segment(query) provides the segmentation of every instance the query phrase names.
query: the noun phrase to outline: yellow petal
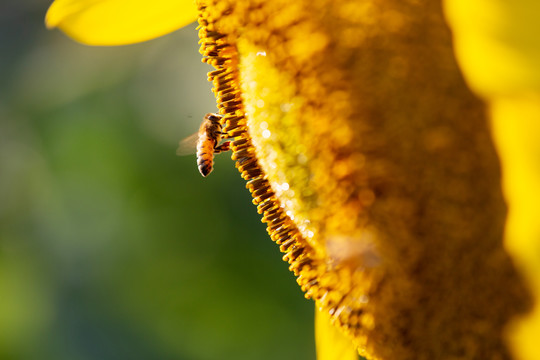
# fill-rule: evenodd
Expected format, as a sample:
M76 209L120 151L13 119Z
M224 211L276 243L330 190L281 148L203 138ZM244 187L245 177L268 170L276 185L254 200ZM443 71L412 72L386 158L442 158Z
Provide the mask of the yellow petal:
M508 331L508 336L517 360L539 359L538 340L540 336L540 224L537 217L540 200L540 101L540 28L538 21L540 2L536 0L445 0L446 13L455 36L456 52L467 81L477 93L487 99L491 114L493 134L502 165L503 187L509 211L506 226L505 245L513 257L516 264L528 280L536 300L533 312L512 324Z
M318 309L316 311L316 321L315 325L316 337L317 360L358 360L358 354L356 349L351 340L344 335L338 328L331 323L329 315L325 312Z
M540 11L540 1L536 0L445 0L446 15L454 33L456 52L460 64L470 86L479 94L488 98L519 92L525 89L540 89L540 27L538 23L538 15Z
M141 0L55 0L47 12L45 21L48 28L58 27L68 35L79 42L90 45L102 45L106 46L127 44L141 42L167 34L196 20L197 10L193 0L155 0L151 1Z
M533 312L514 324L510 331L510 337L517 360L538 359L540 356L538 341L540 334L540 223L538 219L540 196L540 94L528 94L522 96L507 98L499 98L491 103L493 132L503 167L503 186L509 209L506 231L506 245L524 274L528 279L536 298L536 306Z

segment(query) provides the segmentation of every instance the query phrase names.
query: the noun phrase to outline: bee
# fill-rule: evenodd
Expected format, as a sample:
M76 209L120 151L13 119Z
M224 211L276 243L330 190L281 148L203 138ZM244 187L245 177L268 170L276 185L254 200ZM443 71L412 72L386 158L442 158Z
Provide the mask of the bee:
M220 121L222 118L221 114L209 113L205 115L198 132L186 138L179 143L179 147L177 151L177 155L184 155L192 152L195 143L196 145L196 149L198 169L203 177L208 176L213 169L213 164L214 154L230 150L230 140L219 144L226 134L226 133L222 131L222 126Z

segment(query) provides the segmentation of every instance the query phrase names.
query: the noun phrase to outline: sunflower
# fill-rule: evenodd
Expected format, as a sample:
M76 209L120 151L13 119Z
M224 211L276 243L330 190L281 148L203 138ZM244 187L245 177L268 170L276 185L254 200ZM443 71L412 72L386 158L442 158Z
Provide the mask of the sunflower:
M152 39L198 19L202 58L215 69L209 73L226 136L230 139L233 157L272 240L278 245L307 298L314 299L317 310L317 343L319 359L353 359L357 353L369 359L535 359L540 316L538 310L519 321L511 321L526 313L540 293L540 256L539 245L540 226L533 215L540 200L538 160L540 125L540 31L534 20L540 6L532 0L518 2L449 0L443 3L413 0L294 0L198 0L196 5L184 1L55 0L46 17L48 27L58 27L78 41L93 45L117 45Z

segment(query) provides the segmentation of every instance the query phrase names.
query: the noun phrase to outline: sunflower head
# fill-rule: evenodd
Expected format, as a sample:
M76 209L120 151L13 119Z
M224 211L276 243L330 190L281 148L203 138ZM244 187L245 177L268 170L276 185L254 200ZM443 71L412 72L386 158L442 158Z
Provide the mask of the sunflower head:
M452 39L440 3L403 0L336 1L332 0L198 0L199 31L203 60L215 68L210 74L224 131L231 141L232 155L273 241L277 243L305 295L315 301L322 314L368 359L431 359L510 358L502 332L509 319L527 309L530 298L503 247L503 227L506 211L501 192L499 164L490 135L485 104L468 89L454 57ZM49 17L49 24L62 26L74 36L85 14L76 8L62 21ZM124 1L91 1L90 10ZM74 5L75 0L56 0L57 6Z
M399 358L490 357L494 354L509 356L501 336L507 320L527 307L528 296L502 246L505 208L500 191L499 164L490 138L484 104L468 90L454 58L450 34L439 4L420 4L415 1L340 2L322 1L200 1L202 52L220 74L214 80L218 104L235 139L233 158L248 184L273 240L278 243L304 291L353 341L362 354L372 359ZM506 296L497 296L501 285L506 289Z

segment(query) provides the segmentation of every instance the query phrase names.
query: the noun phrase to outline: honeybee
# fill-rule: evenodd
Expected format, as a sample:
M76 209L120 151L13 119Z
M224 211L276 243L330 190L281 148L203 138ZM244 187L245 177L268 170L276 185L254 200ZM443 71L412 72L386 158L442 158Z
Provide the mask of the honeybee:
M230 150L230 141L227 141L220 144L220 142L226 133L222 132L222 126L220 122L223 116L213 113L209 113L205 115L198 132L186 138L179 143L179 147L177 151L177 155L185 155L191 153L196 143L196 149L198 169L203 177L208 176L213 169L213 159L215 154Z

